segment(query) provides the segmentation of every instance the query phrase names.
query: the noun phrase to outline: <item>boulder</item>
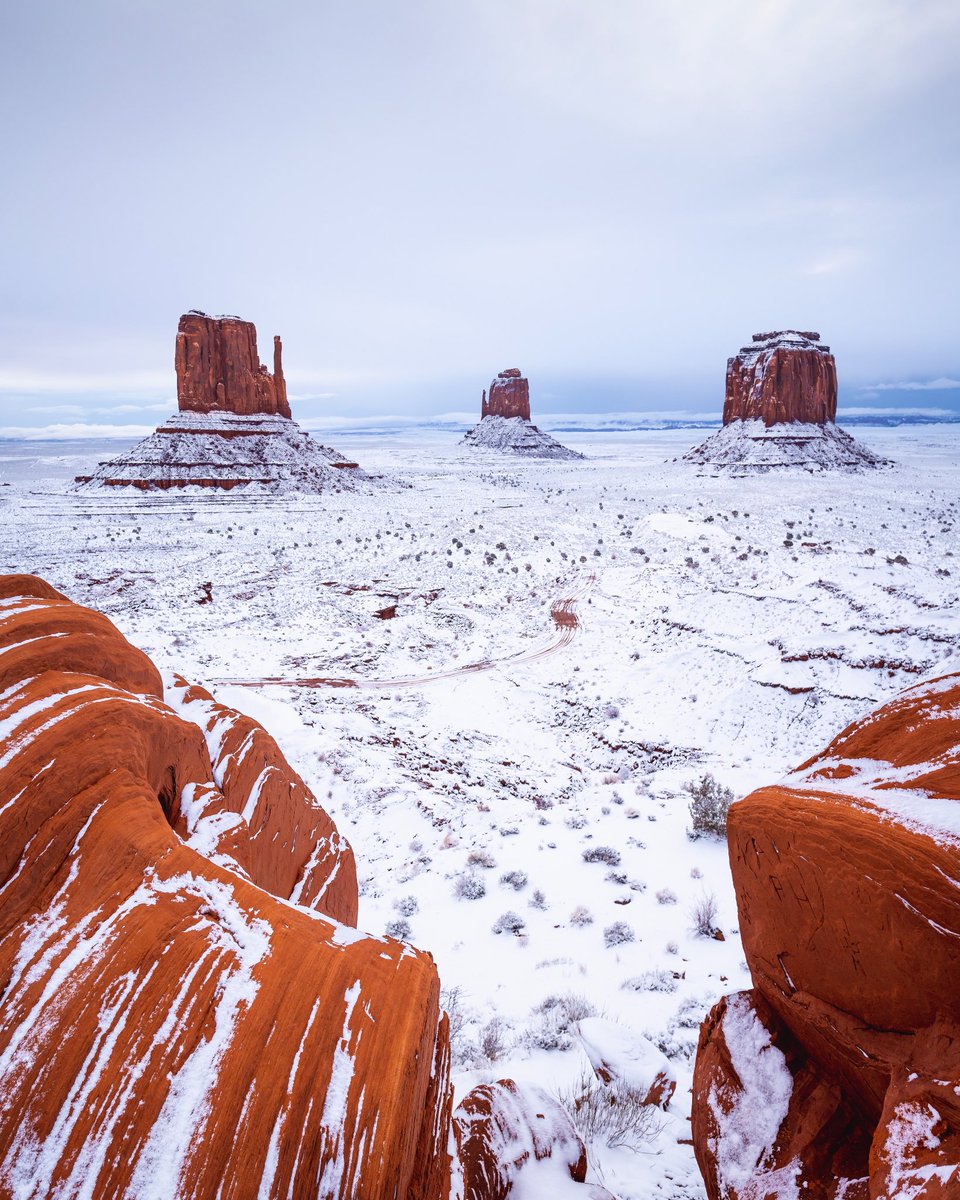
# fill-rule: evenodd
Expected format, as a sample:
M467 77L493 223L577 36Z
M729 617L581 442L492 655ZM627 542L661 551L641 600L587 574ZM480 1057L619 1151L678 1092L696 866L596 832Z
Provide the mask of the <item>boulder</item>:
M457 1108L454 1117L462 1167L464 1200L505 1200L519 1190L526 1195L572 1196L587 1200L613 1200L604 1189L584 1184L587 1168L586 1149L568 1114L555 1098L537 1087L505 1079L475 1087Z
M265 731L200 690L180 685L168 706L154 666L102 616L76 606L32 576L0 580L0 1195L165 1198L355 1196L445 1200L452 1176L448 1025L438 1010L439 981L431 956L389 939L365 936L352 927L357 901L352 852Z
M281 362L282 348L279 336L274 337L274 373L270 374L259 361L256 332L254 324L232 316L212 317L195 309L180 317L175 358L179 410L206 413L218 411L240 415L275 414L287 418L291 416Z
M712 1199L796 1194L767 1176L787 1168L800 1194L828 1198L945 1197L960 1193L960 684L960 673L917 685L851 727L777 786L764 788L730 806L728 840L744 947L754 991L720 1003L702 1027L694 1079L693 1129L697 1156ZM742 1129L730 1112L764 1110L763 1128Z
M653 1042L617 1023L603 1018L589 1017L577 1022L576 1030L595 1074L604 1084L625 1087L639 1099L642 1104L667 1108L676 1088L676 1076L670 1062Z

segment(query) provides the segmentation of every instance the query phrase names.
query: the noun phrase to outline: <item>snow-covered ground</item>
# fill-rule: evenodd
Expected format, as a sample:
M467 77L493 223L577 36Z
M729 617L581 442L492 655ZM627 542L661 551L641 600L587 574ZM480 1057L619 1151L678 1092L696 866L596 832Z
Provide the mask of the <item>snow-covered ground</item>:
M213 688L218 698L262 720L356 848L361 883L361 927L380 933L389 928L435 954L453 1021L460 1093L479 1080L511 1076L570 1094L588 1064L571 1022L595 1013L651 1037L671 1059L679 1082L673 1102L635 1147L592 1147L595 1176L621 1197L703 1196L689 1140L689 1085L699 1021L718 996L747 985L725 846L688 837L687 785L709 771L737 795L782 776L854 718L926 673L959 666L960 426L858 430L863 441L896 465L864 474L773 473L746 479L717 478L676 459L703 437L698 430L565 436L587 461L529 462L459 447L451 433L333 438L336 448L385 481L368 494L296 495L74 493L67 481L115 451L103 445L38 448L0 442L0 570L37 572L74 599L102 610L168 674L175 671ZM693 909L713 896L724 941L695 934ZM355 681L359 686L256 684L265 679Z

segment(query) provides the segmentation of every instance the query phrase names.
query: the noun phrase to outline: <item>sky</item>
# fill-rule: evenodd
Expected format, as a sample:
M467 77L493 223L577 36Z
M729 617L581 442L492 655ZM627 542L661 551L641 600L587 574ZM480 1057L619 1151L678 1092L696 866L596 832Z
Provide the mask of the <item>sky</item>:
M175 407L174 337L181 312L235 313L256 323L264 362L279 332L294 416L309 421L478 412L481 390L500 369L518 365L530 379L533 412L721 411L726 360L757 331L786 327L818 330L837 356L842 410L904 408L960 412L960 5L954 0L263 0L6 0L0 9L0 162L0 437L44 429L69 433L150 428Z

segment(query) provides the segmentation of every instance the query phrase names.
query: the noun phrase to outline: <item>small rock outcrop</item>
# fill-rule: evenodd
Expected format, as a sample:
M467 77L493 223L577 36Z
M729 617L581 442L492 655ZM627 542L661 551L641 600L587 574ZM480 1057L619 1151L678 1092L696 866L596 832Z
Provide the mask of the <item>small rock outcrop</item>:
M189 487L224 490L246 487L274 492L314 492L351 490L368 485L368 477L344 456L316 441L292 420L282 368L280 337L274 337L274 370L272 374L259 361L255 326L236 317L213 317L195 310L181 316L176 341L177 411L152 434L129 451L101 464L93 475L76 477L79 485L97 487L131 487L147 491Z
M835 358L817 333L788 330L753 335L752 343L728 360L722 428L684 456L686 461L745 472L792 466L815 470L838 467L850 470L881 465L884 461L835 425L837 402L837 380Z
M728 837L744 950L755 987L721 1001L702 1025L694 1076L693 1131L695 1151L711 1200L752 1200L759 1196L810 1196L825 1200L923 1200L960 1195L960 814L960 673L916 686L852 726L778 785L761 789L730 807Z
M462 438L462 444L476 448L506 452L529 458L566 459L582 459L583 455L566 447L531 423L530 414L529 383L517 367L501 371L490 384L489 393L484 389L481 405L481 421Z
M256 330L254 324L231 316L212 317L196 309L180 317L176 343L175 361L179 410L203 413L218 411L241 415L274 414L291 419L281 362L282 348L280 337L274 336L274 371L272 375L259 361Z

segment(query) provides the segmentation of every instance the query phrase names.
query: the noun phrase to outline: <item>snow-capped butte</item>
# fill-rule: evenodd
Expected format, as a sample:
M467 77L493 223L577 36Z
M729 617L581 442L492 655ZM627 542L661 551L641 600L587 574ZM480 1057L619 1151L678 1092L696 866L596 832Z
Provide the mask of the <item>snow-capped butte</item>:
M512 453L527 457L553 459L583 459L583 455L564 446L531 422L520 417L506 418L494 415L487 415L462 438L462 444L477 448Z

